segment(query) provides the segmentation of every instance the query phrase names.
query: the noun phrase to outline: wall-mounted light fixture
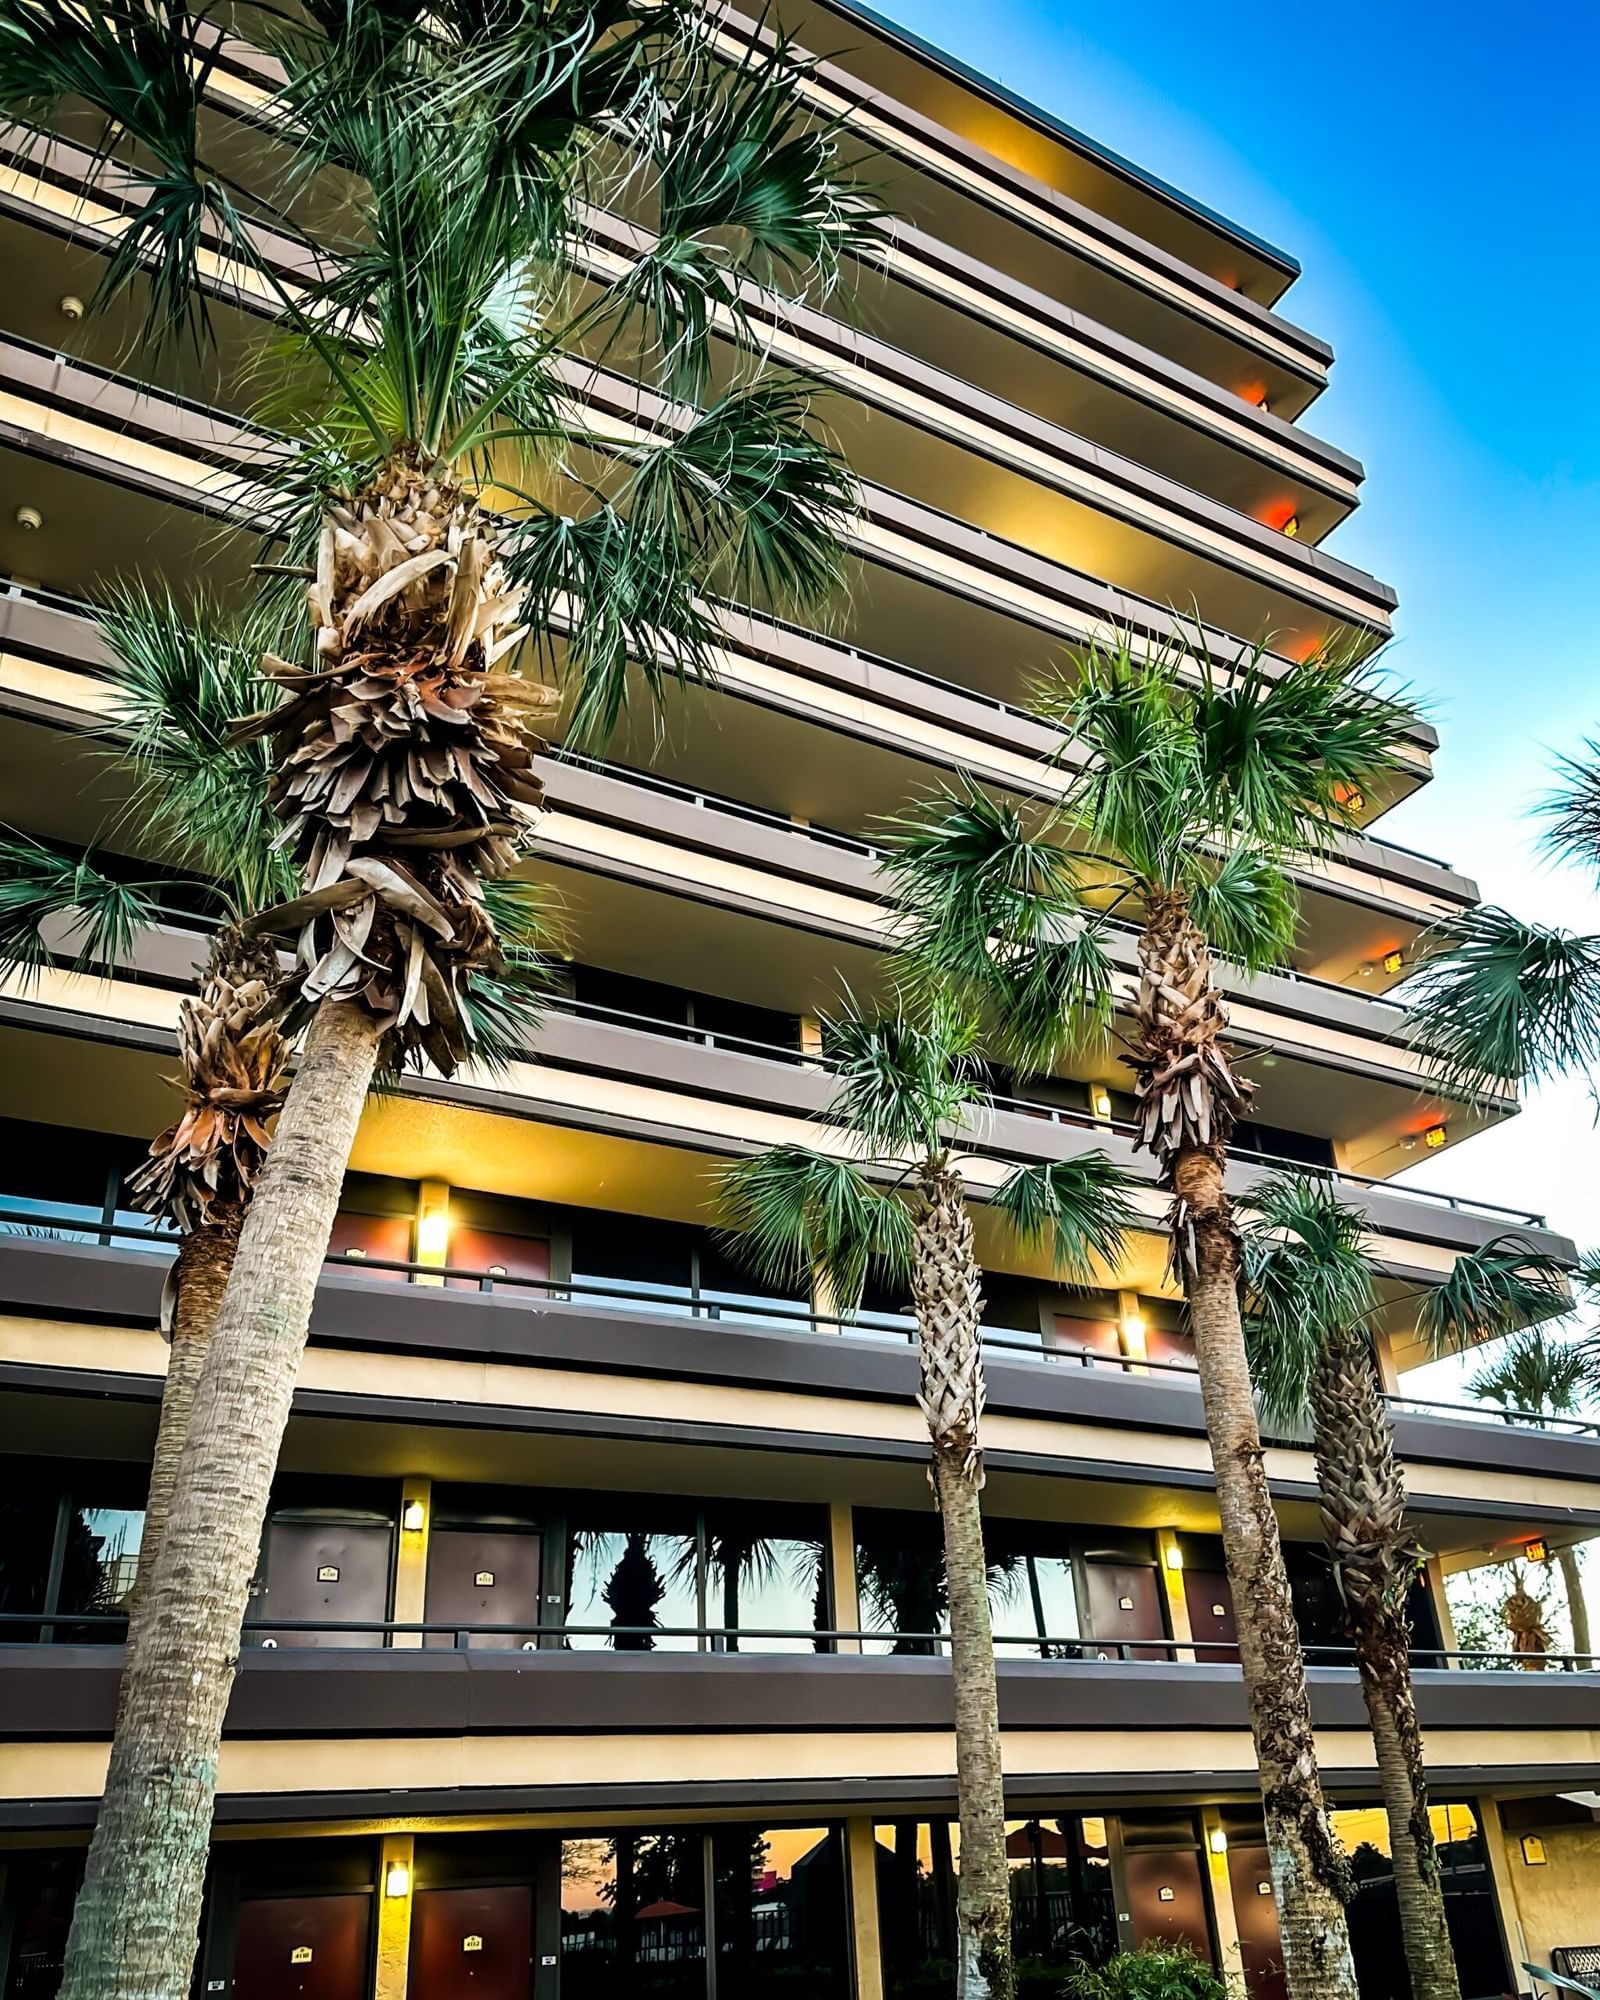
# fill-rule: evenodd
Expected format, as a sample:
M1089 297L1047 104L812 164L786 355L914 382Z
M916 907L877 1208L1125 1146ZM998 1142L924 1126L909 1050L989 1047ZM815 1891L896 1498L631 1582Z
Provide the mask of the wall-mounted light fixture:
M1211 1830L1208 1837L1208 1844L1211 1852L1218 1855L1224 1855L1228 1850L1228 1838L1225 1830L1220 1827L1216 1827Z
M426 1511L422 1500L414 1498L405 1503L402 1512L401 1524L404 1531L415 1534L422 1532L426 1522Z
M386 1898L397 1899L405 1897L409 1893L411 1878L410 1869L407 1863L401 1860L393 1860L386 1870L384 1886Z
M422 1211L417 1224L417 1243L418 1261L443 1261L448 1250L449 1240L449 1212L442 1208L427 1208Z
M1181 1548L1175 1541L1166 1546L1164 1561L1167 1569L1176 1572L1181 1572L1183 1568L1183 1557Z
M1112 1104L1109 1091L1102 1086L1096 1085L1091 1087L1090 1095L1091 1109L1094 1116L1100 1119L1109 1119L1112 1114Z

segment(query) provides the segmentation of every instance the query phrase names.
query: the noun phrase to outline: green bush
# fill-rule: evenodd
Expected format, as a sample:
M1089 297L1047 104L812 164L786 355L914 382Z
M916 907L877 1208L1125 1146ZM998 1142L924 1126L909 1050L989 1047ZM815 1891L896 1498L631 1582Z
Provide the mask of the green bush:
M1066 2000L1229 2000L1226 1984L1210 1963L1186 1946L1151 1943L1116 1956L1099 1968L1081 1961L1068 1973L1062 1992Z

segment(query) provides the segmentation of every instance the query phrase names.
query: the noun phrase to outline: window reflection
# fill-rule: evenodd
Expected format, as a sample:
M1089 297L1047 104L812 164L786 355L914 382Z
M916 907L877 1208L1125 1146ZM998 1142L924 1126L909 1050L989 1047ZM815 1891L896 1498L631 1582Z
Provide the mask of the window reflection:
M0 1613L8 1614L0 1625L0 1639L14 1643L46 1639L70 1643L120 1643L124 1628L117 1614L134 1579L143 1525L143 1474L134 1468L98 1467L75 1477L72 1469L51 1461L13 1458L0 1476ZM65 1614L77 1614L94 1622L49 1622ZM40 1623L23 1622L18 1614L40 1613Z
M698 2000L706 1992L703 1835L689 1831L621 1832L607 1838L563 1841L561 1849L561 1990L564 2000Z
M793 1991L811 2000L845 2000L851 1989L848 1965L842 1840L834 1828L754 1829L740 1827L718 1830L713 1838L718 1993L747 1994Z

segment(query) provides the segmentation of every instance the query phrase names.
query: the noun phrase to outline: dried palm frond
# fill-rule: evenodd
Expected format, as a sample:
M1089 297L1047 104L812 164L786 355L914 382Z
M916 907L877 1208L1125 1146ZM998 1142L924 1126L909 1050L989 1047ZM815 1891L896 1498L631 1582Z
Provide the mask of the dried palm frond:
M520 597L497 557L490 518L439 474L401 453L349 507L334 507L325 518L309 600L319 664L308 671L268 658L263 670L288 691L279 706L238 724L237 737L271 733L282 753L271 791L305 884L302 895L252 920L255 929L299 933L295 1020L325 998L359 1001L376 1015L390 1036L389 1063L425 1055L446 1076L464 1059L469 1037L462 1010L462 978L501 960L494 923L483 905L482 881L505 875L525 850L543 793L532 762L541 745L535 720L557 706L554 691L496 667L522 637L515 620Z
M152 1142L147 1160L128 1181L138 1207L169 1218L185 1233L210 1220L218 1204L241 1205L250 1195L271 1141L266 1125L280 1106L287 1081L288 1048L279 1024L281 982L275 952L230 925L216 935L199 992L182 1003L177 1031L182 1074L172 1080L186 1100L182 1116Z

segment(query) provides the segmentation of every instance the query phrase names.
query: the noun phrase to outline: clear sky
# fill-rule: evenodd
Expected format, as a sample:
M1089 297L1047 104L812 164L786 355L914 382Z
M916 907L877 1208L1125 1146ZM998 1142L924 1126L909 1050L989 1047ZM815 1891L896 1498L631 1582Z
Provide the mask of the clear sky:
M904 24L1299 259L1304 271L1278 309L1334 345L1332 385L1306 415L1309 429L1359 456L1369 474L1360 511L1330 538L1329 549L1395 585L1401 601L1391 665L1430 698L1443 741L1434 783L1382 822L1395 838L1443 858L1477 880L1485 896L1537 917L1600 929L1600 908L1583 880L1554 874L1533 856L1524 811L1545 784L1551 750L1600 732L1600 216L1596 198L1596 87L1600 80L1600 10L1576 0L1537 0L1527 9L1353 0L1331 10L1095 0L1067 7L1030 0L876 0ZM1414 1179L1543 1212L1585 1246L1600 1245L1600 1134L1583 1084L1541 1093L1515 1121L1416 1169Z

